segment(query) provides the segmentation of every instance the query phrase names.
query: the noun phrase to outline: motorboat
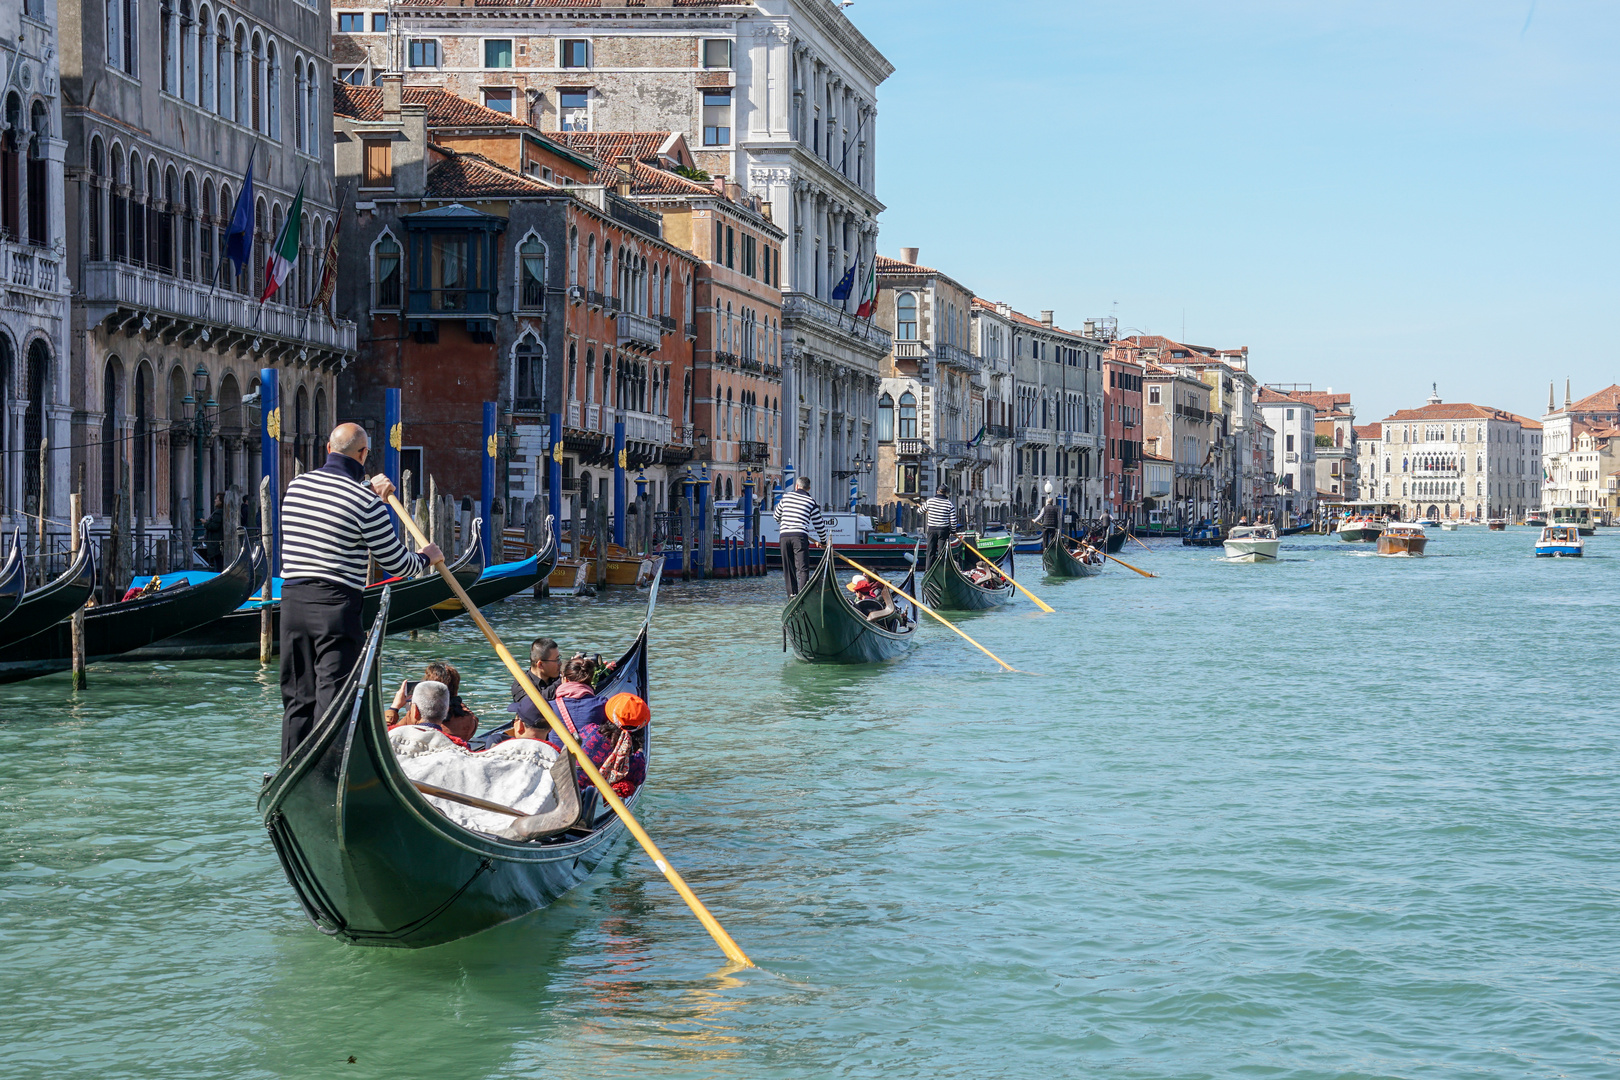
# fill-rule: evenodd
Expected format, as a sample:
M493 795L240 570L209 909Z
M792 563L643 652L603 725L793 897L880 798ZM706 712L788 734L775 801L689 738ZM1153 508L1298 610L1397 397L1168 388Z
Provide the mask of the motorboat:
M1228 561L1240 562L1277 562L1280 540L1276 529L1271 525L1234 526L1222 544Z
M1424 528L1431 528L1439 526L1441 523L1436 519L1425 517L1417 520L1414 524Z
M1574 525L1551 525L1543 527L1535 547L1535 556L1540 557L1582 557L1584 550L1584 545L1579 528Z
M1459 523L1455 521L1442 521L1440 526L1443 531L1458 531Z
M1494 518L1487 522L1489 531L1505 531L1506 523L1504 519Z
M1421 523L1391 523L1379 537L1376 553L1384 555L1423 556L1427 538Z
M1540 528L1545 527L1548 523L1545 517L1539 514L1531 514L1525 520L1525 525Z
M1383 520L1375 516L1367 515L1356 517L1346 518L1340 525L1337 531L1338 538L1345 542L1359 543L1376 541L1384 528Z

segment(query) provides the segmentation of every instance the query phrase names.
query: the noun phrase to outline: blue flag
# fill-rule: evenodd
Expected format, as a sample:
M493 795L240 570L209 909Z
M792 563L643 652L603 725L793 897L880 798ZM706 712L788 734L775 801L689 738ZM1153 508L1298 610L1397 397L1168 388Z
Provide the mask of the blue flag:
M234 265L236 274L241 274L251 255L254 227L254 214L253 156L256 152L256 146L250 155L247 168L224 241L224 256Z
M840 301L846 300L850 294L853 284L858 264L851 266L832 291L831 298Z

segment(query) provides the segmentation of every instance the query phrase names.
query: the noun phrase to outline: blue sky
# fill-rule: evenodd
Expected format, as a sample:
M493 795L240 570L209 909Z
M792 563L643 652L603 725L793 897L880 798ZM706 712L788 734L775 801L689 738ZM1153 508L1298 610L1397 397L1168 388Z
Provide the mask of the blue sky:
M1422 403L1434 381L1446 401L1472 401L1541 416L1550 380L1572 379L1577 397L1620 380L1610 321L1615 305L1620 5L1566 0L1442 2L962 2L955 0L860 0L846 12L897 68L879 92L879 194L886 204L879 247L894 256L903 244L982 295L1032 313L1052 307L1061 326L1117 311L1122 327L1171 335L1219 348L1248 345L1255 377L1352 391L1359 423Z

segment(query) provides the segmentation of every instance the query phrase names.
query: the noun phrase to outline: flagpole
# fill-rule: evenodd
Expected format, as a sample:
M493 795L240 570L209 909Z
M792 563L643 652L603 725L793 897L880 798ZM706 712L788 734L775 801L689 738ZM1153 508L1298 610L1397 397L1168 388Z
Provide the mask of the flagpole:
M281 233L272 241L272 247L267 256L265 272L266 279L265 288L261 295L254 326L255 331L259 330L265 305L271 295L280 290L281 282L272 283L271 272L275 257L279 254L280 246L287 233L298 221L297 212L301 213L301 201L309 166L306 164L301 175L294 202L283 225Z
M349 186L345 184L337 201L336 212L336 221L334 225L334 238L341 229L341 220L346 204ZM317 301L313 296L306 308L303 324L300 330L300 341L307 340L307 328ZM327 251L323 250L322 259L322 277L317 283L317 296L325 278ZM330 299L326 302L330 305Z
M216 263L213 281L210 288L210 300L214 296L217 286L217 282L226 260L225 251L221 250L216 253ZM250 152L250 156L245 175L250 177L253 163L260 140L257 137ZM226 232L226 239L229 235L229 221ZM234 205L231 217L234 219ZM240 189L237 196L241 196Z

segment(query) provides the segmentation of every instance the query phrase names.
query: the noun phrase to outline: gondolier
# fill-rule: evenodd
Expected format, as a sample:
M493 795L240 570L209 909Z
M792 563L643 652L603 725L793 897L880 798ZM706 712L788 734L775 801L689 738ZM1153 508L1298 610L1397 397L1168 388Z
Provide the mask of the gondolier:
M443 557L438 547L430 544L414 555L395 533L383 500L395 491L391 482L381 473L366 483L364 466L370 440L359 424L339 424L328 439L326 464L291 481L281 507L284 579L280 623L280 677L284 706L281 756L284 761L310 732L355 665L363 645L362 609L369 556L374 558L388 577L417 574Z
M1060 517L1060 511L1057 502L1054 498L1048 497L1035 523L1042 528L1041 546L1043 550L1051 547L1057 536Z
M922 502L920 509L924 516L927 540L926 567L933 567L937 554L948 550L949 538L960 524L955 503L948 498L949 492L947 486L939 485L934 496Z
M781 497L771 513L779 528L779 540L785 583L789 597L795 596L808 582L808 547L812 530L822 544L827 542L827 527L819 506L809 494L810 480L801 476L795 483L794 489Z

